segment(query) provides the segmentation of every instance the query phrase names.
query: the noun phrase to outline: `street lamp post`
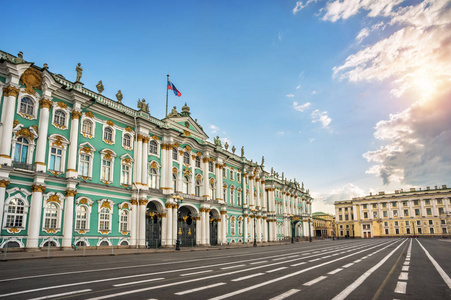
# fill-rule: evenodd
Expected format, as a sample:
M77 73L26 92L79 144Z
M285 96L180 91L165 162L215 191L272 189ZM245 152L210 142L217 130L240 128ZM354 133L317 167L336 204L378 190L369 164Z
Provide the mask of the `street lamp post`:
M291 233L291 243L294 243L294 237L295 233L293 221L293 215L291 215L290 218L290 223L292 232Z
M353 239L355 239L354 225L352 225Z
M310 219L308 220L308 224L309 238L309 242L312 242L311 232Z

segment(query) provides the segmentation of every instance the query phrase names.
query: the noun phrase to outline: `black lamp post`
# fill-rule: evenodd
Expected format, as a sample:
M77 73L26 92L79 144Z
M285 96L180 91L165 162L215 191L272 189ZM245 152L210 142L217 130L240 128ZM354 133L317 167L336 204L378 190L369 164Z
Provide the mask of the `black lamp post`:
M352 225L353 239L355 239L354 225L353 223Z
M257 212L258 211L254 210L254 241L253 246L256 247L257 247L256 236L257 238L256 228L256 224Z
M291 230L292 228L291 237L291 243L294 243L294 239L295 231L293 221L293 216L292 214L290 218L291 224Z
M182 198L180 197L176 200L177 208L177 216L176 214L177 220L177 229L176 227L177 233L176 246L175 250L181 250L180 248L180 244L179 233L181 230L182 229L178 227L180 213L179 208L179 204L182 200Z
M308 224L309 238L309 242L312 242L311 232L310 219L308 220Z

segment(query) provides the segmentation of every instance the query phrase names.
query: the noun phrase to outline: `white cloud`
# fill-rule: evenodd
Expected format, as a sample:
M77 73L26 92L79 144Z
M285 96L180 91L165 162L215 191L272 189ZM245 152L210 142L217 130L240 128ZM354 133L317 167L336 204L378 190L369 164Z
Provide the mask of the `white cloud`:
M298 111L303 112L311 105L309 102L302 104L298 104L298 102L294 101L293 104L293 108Z
M357 43L361 43L361 41L365 38L369 36L370 30L367 28L363 28L358 34L355 39L359 42Z
M310 93L313 95L317 94L317 92L318 91L314 90Z
M301 85L297 85L299 86L296 86L296 90L297 90L301 88Z
M223 146L224 146L226 142L230 145L232 145L232 144L231 140L226 137L224 138L220 138L221 141ZM229 146L229 150L230 148L232 146Z
M215 134L216 133L220 130L216 125L210 125L210 129L211 133Z
M284 131L280 131L275 134L279 135L283 135L286 133Z
M295 96L295 95L291 93L292 94L287 94L286 97L290 98L294 98Z
M370 11L368 13L368 17L384 16L388 16L394 8L405 0L380 0L376 1L370 0L335 0L337 1L332 1L327 4L325 9L325 13L322 19L325 21L335 22L340 19L347 19L357 14L362 10Z
M315 141L315 138L309 138L309 142L311 143Z
M331 123L332 119L327 115L327 111L321 111L317 109L318 110L313 111L311 115L312 119L312 123L321 123L322 127L326 129L329 129L329 124Z
M321 211L329 213L335 214L334 205L335 201L339 201L350 200L355 197L360 197L365 195L364 191L360 188L352 183L349 183L343 187L325 192L311 192L313 199L314 197L313 206L313 210L316 212ZM327 209L329 211L322 211Z
M278 33L278 40L281 41L282 39L282 35L280 31Z
M297 1L296 4L295 8L293 10L293 14L295 14L302 10L303 9L311 3L313 2L317 2L317 0L309 0L305 1L305 3L304 5L304 1Z

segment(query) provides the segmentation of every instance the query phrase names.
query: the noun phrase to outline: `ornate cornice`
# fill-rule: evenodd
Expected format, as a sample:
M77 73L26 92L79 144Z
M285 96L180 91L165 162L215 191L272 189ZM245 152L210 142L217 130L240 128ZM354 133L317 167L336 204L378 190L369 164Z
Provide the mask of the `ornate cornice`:
M137 205L138 203L139 202L135 199L131 199L130 202L132 205Z
M10 183L10 181L2 179L1 181L0 179L0 188L6 188Z
M76 190L66 190L65 193L67 197L76 197L74 196L78 193L77 192Z
M12 96L17 97L20 91L18 88L12 86L8 86L3 88L3 93L4 97Z
M46 187L42 185L32 185L31 188L32 192L41 192L41 193L45 191L46 189Z
M39 101L40 105L40 108L45 108L49 109L53 106L53 102L51 100L43 98Z
M72 119L80 119L80 118L82 114L81 112L74 110L71 115L72 117Z

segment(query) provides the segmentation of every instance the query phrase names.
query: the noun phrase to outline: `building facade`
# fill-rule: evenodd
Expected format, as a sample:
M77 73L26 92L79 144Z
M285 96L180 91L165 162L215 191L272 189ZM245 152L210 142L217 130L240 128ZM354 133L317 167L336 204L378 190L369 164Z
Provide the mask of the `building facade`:
M235 146L230 150L217 139L212 144L198 122L191 117L190 108L186 105L178 112L175 107L163 120L151 117L146 100L139 101L137 109L124 106L120 90L113 101L102 94L103 88L102 81L97 84L97 92L86 89L81 81L82 71L78 65L76 83L49 71L48 66L39 67L24 60L21 53L17 57L0 51L0 226L0 247L21 247L25 248L91 246L171 247L180 239L182 246L204 246L228 243L272 242L291 237L292 232L299 237L308 236L312 197L299 182L281 177L275 171L267 172L264 165L253 162L245 157L243 147L240 154L235 154Z
M316 212L312 214L313 225L314 229L314 236L317 237L327 238L334 237L335 233L334 226L335 222L334 221L334 216L323 212Z
M451 195L451 189L444 185L440 188L436 186L433 188L428 187L424 190L412 188L409 191L397 190L392 194L385 194L385 192L380 192L376 195L369 194L369 196L353 198L352 200L335 202L336 220L337 231L340 237L356 237L361 238L384 237L415 236L450 236L451 224L451 207L450 203Z

